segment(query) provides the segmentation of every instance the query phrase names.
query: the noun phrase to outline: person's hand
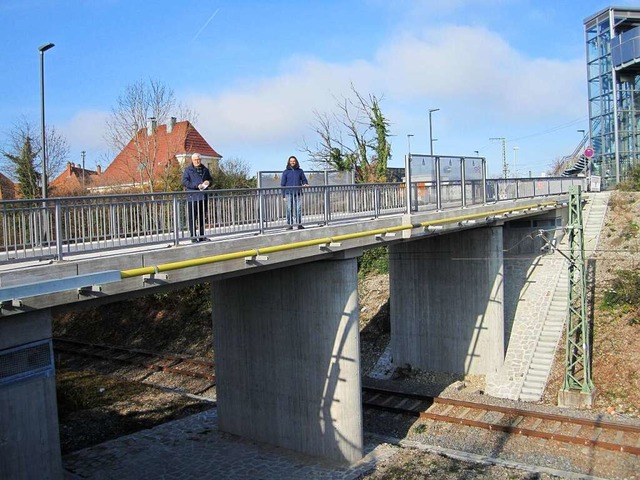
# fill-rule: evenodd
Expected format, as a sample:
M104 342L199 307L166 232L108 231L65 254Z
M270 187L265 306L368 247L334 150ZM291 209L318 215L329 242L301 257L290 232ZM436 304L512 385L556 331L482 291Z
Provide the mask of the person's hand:
M210 183L207 179L207 181L204 181L202 184L204 189L205 188L209 188L207 187L211 184Z

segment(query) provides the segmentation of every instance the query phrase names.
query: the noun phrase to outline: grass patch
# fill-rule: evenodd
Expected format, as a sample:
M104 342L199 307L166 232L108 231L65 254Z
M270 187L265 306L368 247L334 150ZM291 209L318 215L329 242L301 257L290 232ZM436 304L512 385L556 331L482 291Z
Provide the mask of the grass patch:
M603 298L603 306L609 309L619 307L633 307L640 304L640 271L634 270L618 270L615 277L611 282L611 286L605 290Z

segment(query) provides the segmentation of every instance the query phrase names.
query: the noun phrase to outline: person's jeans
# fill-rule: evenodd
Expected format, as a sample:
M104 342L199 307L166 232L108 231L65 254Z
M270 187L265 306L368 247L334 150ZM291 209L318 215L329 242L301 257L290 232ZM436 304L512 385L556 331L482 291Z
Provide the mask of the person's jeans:
M287 209L286 216L288 225L294 225L293 216L295 211L295 223L299 225L303 222L301 221L302 211L302 196L299 194L286 193L285 197L287 204Z
M205 204L205 200L198 200L196 201L189 201L187 205L188 207L188 217L190 234L192 239L200 237L204 237L204 224L206 211ZM195 216L198 220L199 234L196 236L195 229Z

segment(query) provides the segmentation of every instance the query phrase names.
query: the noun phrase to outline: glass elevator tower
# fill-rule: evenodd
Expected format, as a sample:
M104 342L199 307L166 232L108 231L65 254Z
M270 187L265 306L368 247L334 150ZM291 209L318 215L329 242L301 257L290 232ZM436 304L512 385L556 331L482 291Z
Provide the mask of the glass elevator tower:
M626 178L630 168L640 163L640 8L609 7L589 17L584 22L585 28L590 139L595 152L591 167L591 174L601 176L601 184L604 189L610 188Z

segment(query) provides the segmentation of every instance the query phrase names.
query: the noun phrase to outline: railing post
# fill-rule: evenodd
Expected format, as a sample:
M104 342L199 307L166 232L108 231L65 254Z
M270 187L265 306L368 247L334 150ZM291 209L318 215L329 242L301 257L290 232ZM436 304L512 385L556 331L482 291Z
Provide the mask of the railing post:
M62 246L63 242L62 225L62 210L61 203L58 199L55 202L55 222L56 244L56 256L58 261L61 261L63 258L63 250Z
M486 170L486 160L483 158L481 161L481 167L482 185L483 205L486 205L487 201L487 197Z
M406 212L409 216L412 212L411 191L411 155L410 153L407 155L405 155L405 172L406 194Z
M259 230L260 234L263 234L265 229L265 211L266 207L265 202L265 195L263 194L263 190L259 188L257 191L258 195L258 214Z
M329 191L329 173L325 168L324 173L324 221L325 225L328 225L331 219L331 209Z
M441 187L440 161L440 156L436 156L435 159L436 186L436 210L438 211L442 210L442 201L441 194L442 196Z
M460 161L461 183L461 196L462 208L467 208L466 187L466 171L465 158L461 156Z
M324 188L324 221L325 225L328 225L331 219L331 210L330 193L328 184L325 183Z
M379 185L375 184L374 187L374 218L378 218L380 215L380 192Z
M174 227L173 232L174 240L174 244L176 247L179 243L179 233L180 229L179 220L179 206L178 195L177 193L173 195L173 221Z

